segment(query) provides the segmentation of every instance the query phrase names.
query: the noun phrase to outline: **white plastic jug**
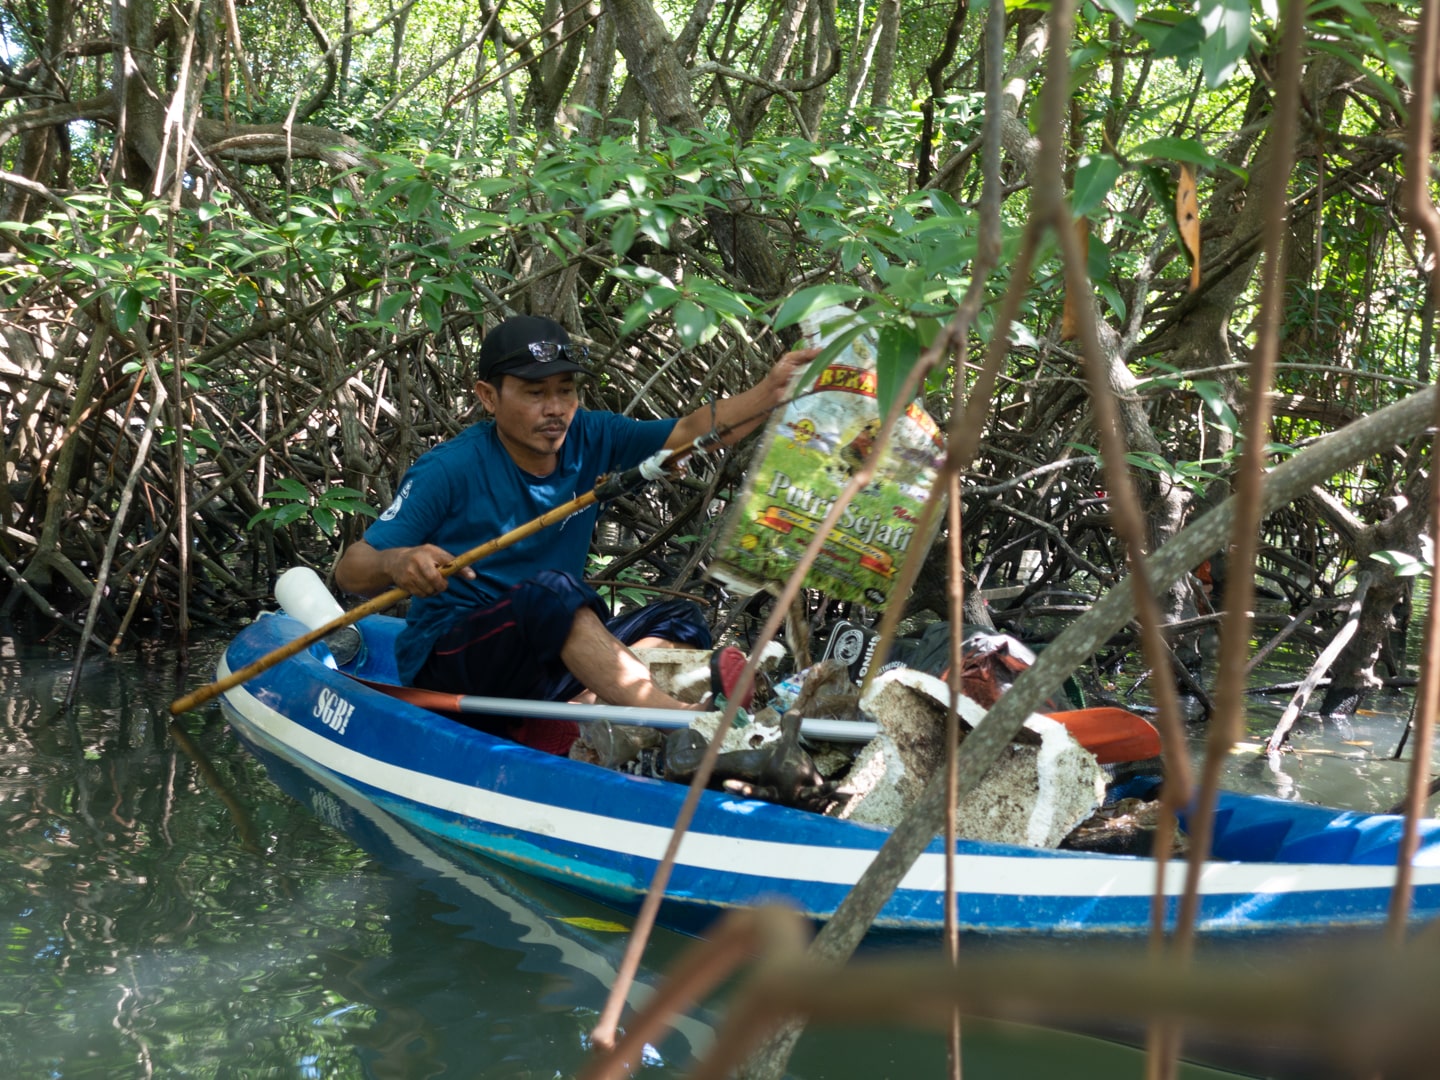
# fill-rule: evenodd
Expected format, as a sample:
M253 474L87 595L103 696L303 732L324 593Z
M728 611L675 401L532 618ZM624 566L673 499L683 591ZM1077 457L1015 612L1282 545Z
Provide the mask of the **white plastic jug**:
M284 612L302 623L310 630L315 630L344 615L344 610L330 592L318 574L310 567L296 566L285 571L276 581L275 598ZM323 640L339 666L345 666L358 655L363 647L363 637L355 626L345 626L327 635Z

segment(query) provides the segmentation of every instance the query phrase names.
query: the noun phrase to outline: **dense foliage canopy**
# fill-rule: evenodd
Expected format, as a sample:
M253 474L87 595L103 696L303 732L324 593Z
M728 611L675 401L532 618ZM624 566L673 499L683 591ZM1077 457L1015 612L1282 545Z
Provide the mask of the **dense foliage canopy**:
M301 559L325 565L421 450L474 418L470 363L485 326L510 311L558 317L601 358L589 403L641 415L672 415L754 380L817 305L848 302L879 332L882 400L924 359L928 407L942 421L957 415L1016 273L1021 301L977 456L964 484L964 563L976 585L1025 580L1005 619L1024 633L1044 633L1045 616L1114 582L1125 558L1110 529L1075 327L1080 304L1098 316L1098 342L1155 547L1228 491L1256 326L1265 180L1278 152L1270 119L1280 97L1298 94L1301 118L1288 187L1285 311L1274 400L1276 453L1296 448L1430 379L1433 313L1424 283L1434 257L1399 218L1415 6L1324 0L1310 5L1301 82L1277 83L1277 8L1244 0L1082 4L1072 32L1060 179L1086 245L1091 291L1066 290L1057 233L1043 233L1030 270L1018 269L1027 226L1046 183L1041 61L1053 27L1045 4L1015 4L988 41L985 5L811 0L506 4L289 0L84 5L71 0L26 0L0 9L0 384L5 440L0 549L13 603L56 578L116 637L139 616L167 625L250 610L277 569ZM1262 572L1293 609L1338 592L1355 569L1382 574L1349 667L1366 679L1420 559L1427 449L1416 443L1363 464L1267 522ZM615 580L698 592L719 501L743 476L743 456L619 507L598 541L596 570ZM915 609L945 612L943 543L916 587ZM1170 597L1171 618L1204 609L1199 592L1181 587ZM941 333L970 296L975 318L958 344ZM985 117L1000 135L986 210Z

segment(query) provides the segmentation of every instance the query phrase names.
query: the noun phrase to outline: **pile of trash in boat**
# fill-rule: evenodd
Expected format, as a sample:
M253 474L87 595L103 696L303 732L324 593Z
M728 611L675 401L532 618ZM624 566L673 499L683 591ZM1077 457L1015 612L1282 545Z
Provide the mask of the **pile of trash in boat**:
M894 827L944 765L949 626L938 624L924 638L901 641L862 698L860 690L874 636L843 623L832 632L823 659L798 673L776 677L785 652L776 645L762 663L755 702L768 702L751 715L741 714L725 738L709 786L742 797L764 800L854 821ZM1037 847L1149 855L1158 807L1160 759L1104 766L1057 721L1033 715L1008 749L957 807L957 828L962 838ZM683 783L690 782L719 726L720 712L699 713L689 728L666 732L602 721L584 725L569 757L636 775ZM1008 634L974 631L962 641L961 741L1035 655ZM699 703L709 687L709 651L654 648L637 651L661 687L681 700ZM818 741L801 734L801 717L874 722L878 734L864 743Z

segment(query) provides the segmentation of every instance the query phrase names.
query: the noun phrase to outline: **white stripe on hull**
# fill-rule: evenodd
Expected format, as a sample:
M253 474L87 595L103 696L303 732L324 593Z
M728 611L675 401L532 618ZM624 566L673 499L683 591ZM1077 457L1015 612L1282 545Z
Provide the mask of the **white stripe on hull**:
M336 774L426 807L511 830L655 861L663 858L671 829L509 796L433 776L368 757L287 718L241 688L226 694L231 704L257 730ZM955 861L962 891L972 894L1101 898L1150 896L1155 887L1155 866L1150 859L1107 855L1017 856L960 854ZM701 870L833 885L854 885L876 856L874 851L729 837L692 831L684 838L677 862ZM1209 862L1201 876L1202 895L1298 893L1393 886L1394 866ZM923 852L901 883L901 889L941 892L944 888L944 855ZM1184 864L1173 861L1167 865L1166 894L1176 896L1183 890ZM1415 866L1415 886L1440 884L1440 866ZM222 660L222 678L229 670Z

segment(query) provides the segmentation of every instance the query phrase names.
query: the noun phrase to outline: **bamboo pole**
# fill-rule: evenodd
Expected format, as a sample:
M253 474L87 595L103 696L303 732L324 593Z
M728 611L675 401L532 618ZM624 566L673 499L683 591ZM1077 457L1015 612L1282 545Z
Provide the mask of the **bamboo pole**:
M339 629L352 625L363 617L383 611L411 595L406 590L396 587L378 595L318 628L314 629L248 665L171 703L170 713L177 715L203 704L295 655ZM439 569L440 573L447 578L473 563L526 538L598 501L601 485L494 539L472 548Z

